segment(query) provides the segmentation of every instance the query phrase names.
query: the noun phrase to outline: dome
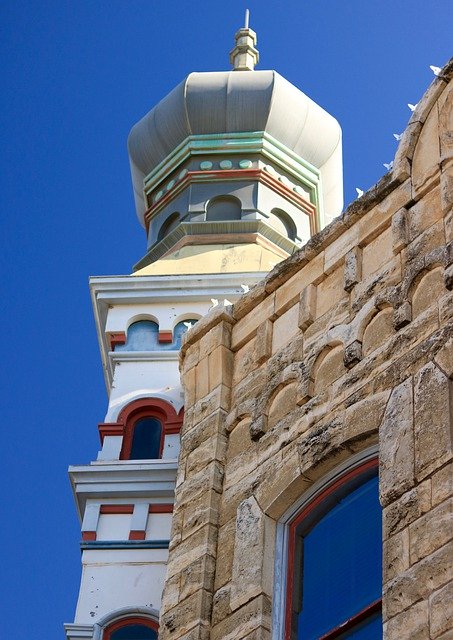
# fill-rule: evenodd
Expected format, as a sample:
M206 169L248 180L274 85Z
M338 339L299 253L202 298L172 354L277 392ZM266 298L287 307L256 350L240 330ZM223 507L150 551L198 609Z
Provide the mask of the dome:
M143 181L175 148L190 136L209 134L230 134L246 132L264 132L274 138L288 150L320 170L325 211L329 218L339 214L343 207L341 129L335 119L298 89L276 71L242 71L191 73L131 129L128 144L137 214L142 222L145 209L143 194Z

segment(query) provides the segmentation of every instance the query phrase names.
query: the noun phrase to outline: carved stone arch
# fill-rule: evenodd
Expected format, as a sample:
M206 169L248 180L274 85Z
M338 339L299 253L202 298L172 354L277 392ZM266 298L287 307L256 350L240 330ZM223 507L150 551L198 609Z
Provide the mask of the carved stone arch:
M344 362L344 347L342 342L336 341L323 347L316 357L311 368L310 377L312 384L313 395L317 395L330 388L331 384L347 371Z
M297 407L298 391L298 381L296 378L292 378L279 385L273 392L269 399L266 411L267 417L267 430L271 429L283 418Z
M444 267L441 261L437 260L432 260L417 272L407 284L407 301L411 304L412 316L413 319L428 309L432 304L436 302L439 296L445 292L444 275Z
M368 316L367 321L362 323L361 330L362 357L365 357L381 345L385 343L395 332L393 318L393 314L394 310L392 305L388 304L384 304L379 307L374 307L374 312Z
M291 240L295 242L297 234L297 229L295 224L293 220L289 214L285 211L279 208L275 208L271 210L269 219L268 224L277 230L281 235L285 236Z

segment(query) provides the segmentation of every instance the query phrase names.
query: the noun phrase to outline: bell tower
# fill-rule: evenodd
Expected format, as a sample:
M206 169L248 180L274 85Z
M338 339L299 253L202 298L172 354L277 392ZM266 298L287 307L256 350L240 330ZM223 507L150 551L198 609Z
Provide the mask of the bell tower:
M69 473L81 526L82 576L74 623L65 624L66 639L119 640L126 638L157 638L160 601L165 579L168 550L172 537L178 536L178 522L172 522L173 489L184 469L177 466L184 399L178 366L178 354L184 334L214 307L228 306L259 281L274 265L289 256L342 210L342 179L341 130L336 120L275 71L254 70L259 59L256 34L249 28L247 15L244 27L238 30L230 56L232 71L191 73L131 129L128 145L137 216L146 233L146 250L129 275L91 277L90 288L108 397L107 413L99 425L100 451L90 464L70 467ZM217 375L216 362L210 361L204 377L195 381L193 393L205 396L204 384Z

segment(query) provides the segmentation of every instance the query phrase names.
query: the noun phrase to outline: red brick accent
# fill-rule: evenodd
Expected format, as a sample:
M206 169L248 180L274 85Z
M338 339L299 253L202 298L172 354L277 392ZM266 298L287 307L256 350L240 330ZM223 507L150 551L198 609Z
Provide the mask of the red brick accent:
M121 505L117 504L109 504L105 505L100 505L100 514L132 514L134 509L134 505L132 504Z
M129 536L129 540L145 540L145 536L146 532L143 530L131 530Z
M96 539L96 531L83 531L82 534L82 540L85 541L95 541Z

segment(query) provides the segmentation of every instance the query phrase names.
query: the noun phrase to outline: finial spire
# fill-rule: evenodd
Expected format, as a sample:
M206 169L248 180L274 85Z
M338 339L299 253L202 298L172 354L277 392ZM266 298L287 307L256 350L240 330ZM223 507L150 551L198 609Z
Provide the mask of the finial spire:
M259 60L259 53L255 46L257 42L257 37L255 32L249 28L249 17L250 13L248 9L245 10L245 22L244 27L238 30L235 35L236 45L230 53L230 62L233 66L233 70L242 71L247 70L249 71L254 69Z

